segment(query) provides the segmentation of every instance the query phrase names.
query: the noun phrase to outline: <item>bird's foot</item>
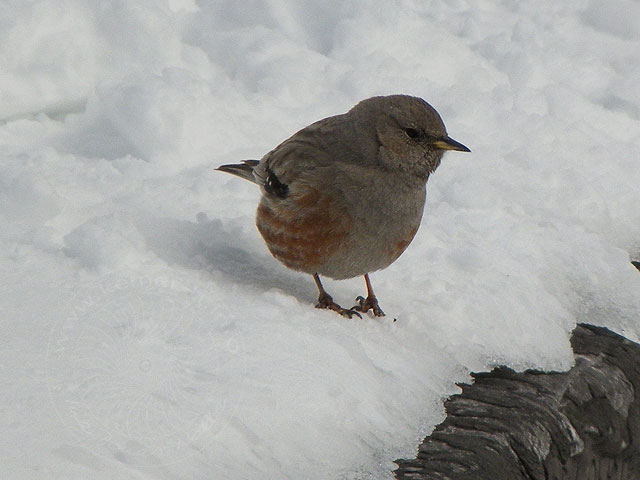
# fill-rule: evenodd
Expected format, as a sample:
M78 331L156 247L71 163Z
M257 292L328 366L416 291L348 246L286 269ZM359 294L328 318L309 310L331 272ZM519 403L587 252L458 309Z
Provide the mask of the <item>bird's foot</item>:
M386 315L379 306L377 299L374 295L370 295L365 298L359 295L356 299L357 304L351 309L359 312L365 313L371 310L374 316L381 317Z
M318 301L315 307L321 309L327 309L332 310L343 316L351 319L354 315L360 318L362 318L360 314L355 308L350 309L346 309L334 302L331 296L325 293L321 293L319 296Z

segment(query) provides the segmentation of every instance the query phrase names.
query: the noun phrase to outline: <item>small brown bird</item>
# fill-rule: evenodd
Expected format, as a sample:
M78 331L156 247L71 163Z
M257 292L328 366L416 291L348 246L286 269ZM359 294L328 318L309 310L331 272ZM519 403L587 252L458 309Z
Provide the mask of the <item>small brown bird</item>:
M412 241L420 224L426 197L426 181L439 165L445 150L470 151L467 147L448 137L445 127L437 111L421 98L402 95L373 97L363 100L346 113L322 119L297 132L259 160L246 160L239 164L221 165L218 170L236 175L259 185L263 192L257 211L256 224L272 255L287 267L313 275L320 294L316 307L331 309L349 318L371 310L375 316L384 316L372 288L368 273L385 268L397 259ZM357 305L347 310L337 304L321 285L320 274L337 280L363 275L366 283L367 296L356 298Z

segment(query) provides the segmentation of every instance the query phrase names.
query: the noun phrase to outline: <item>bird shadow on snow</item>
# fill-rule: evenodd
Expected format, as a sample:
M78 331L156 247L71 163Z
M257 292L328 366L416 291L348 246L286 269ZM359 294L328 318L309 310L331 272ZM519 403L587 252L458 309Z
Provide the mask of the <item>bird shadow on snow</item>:
M148 246L157 256L171 265L178 265L190 269L208 272L213 275L219 273L235 283L253 287L264 292L275 289L279 289L295 297L302 302L307 303L313 299L313 284L306 285L293 275L284 270L279 271L271 258L257 253L248 238L239 229L235 231L226 229L220 220L205 220L199 219L198 223L167 218L147 218L138 220L137 227L144 236Z

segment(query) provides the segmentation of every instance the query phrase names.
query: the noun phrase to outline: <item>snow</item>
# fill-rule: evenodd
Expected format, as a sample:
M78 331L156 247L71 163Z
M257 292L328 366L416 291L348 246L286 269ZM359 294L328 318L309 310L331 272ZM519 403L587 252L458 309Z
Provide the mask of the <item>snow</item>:
M569 335L577 321L604 325L636 341L640 336L640 276L629 260L640 258L640 35L638 2L628 0L576 2L359 1L223 0L213 2L189 0L7 0L0 5L0 346L0 477L11 479L207 479L294 478L321 479L390 478L394 459L414 455L419 442L443 417L442 401L474 372L497 366L562 370L572 366ZM260 156L308 122L345 111L364 97L404 92L424 97L441 112L451 136L473 149L471 154L449 152L428 186L428 198L421 229L407 252L389 268L371 275L386 318L347 319L312 308L317 294L311 277L287 270L269 255L252 221L259 191L251 184L213 170L217 165ZM324 283L337 301L346 304L365 291L362 279Z

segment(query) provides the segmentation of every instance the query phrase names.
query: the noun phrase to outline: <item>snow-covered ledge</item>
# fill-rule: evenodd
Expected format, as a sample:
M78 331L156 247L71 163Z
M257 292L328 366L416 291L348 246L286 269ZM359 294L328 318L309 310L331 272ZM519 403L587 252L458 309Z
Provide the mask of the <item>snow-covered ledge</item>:
M489 373L476 374L473 385L462 385L462 394L451 397L446 403L447 417L421 444L416 459L395 461L399 466L395 473L398 479L505 480L574 479L587 480L640 478L640 346L605 328L580 323L575 329L571 340L575 356L575 366L567 372L546 373L535 371L518 372L500 367Z

